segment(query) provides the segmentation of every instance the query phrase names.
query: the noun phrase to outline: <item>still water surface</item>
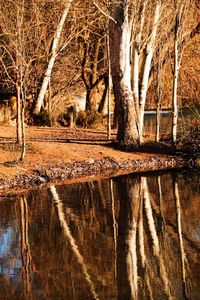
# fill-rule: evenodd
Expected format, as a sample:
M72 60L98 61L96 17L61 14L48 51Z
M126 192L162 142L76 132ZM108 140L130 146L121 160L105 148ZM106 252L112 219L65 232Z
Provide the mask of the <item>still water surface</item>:
M194 174L186 172L176 173L167 172L163 174L154 174L146 176L128 175L100 181L54 186L39 189L14 196L0 198L0 299L101 299L105 300L118 299L124 300L135 299L200 299L200 189L199 178Z
M195 120L199 119L200 113L199 109L197 108L192 109L194 108L189 109L185 108L187 109L179 110L178 119L178 132L183 135L188 129L188 124L192 125L191 124L191 121L197 119ZM152 110L153 111L147 111L145 112L144 121L144 134L153 134L153 136L156 132L156 111ZM171 132L172 120L172 112L169 110L163 110L165 111L161 111L160 118L160 133L163 134L170 134Z

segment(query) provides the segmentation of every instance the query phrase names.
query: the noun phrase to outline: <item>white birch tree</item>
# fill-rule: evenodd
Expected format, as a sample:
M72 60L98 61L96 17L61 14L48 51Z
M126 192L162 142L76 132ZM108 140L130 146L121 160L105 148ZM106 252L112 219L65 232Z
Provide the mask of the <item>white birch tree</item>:
M66 0L64 9L60 20L57 27L56 32L54 37L51 51L51 55L50 59L48 63L48 66L45 73L38 97L36 103L35 110L35 114L37 114L40 112L43 102L45 94L46 93L49 82L54 64L57 56L58 54L58 49L59 43L61 36L62 30L70 8L71 4L73 0Z

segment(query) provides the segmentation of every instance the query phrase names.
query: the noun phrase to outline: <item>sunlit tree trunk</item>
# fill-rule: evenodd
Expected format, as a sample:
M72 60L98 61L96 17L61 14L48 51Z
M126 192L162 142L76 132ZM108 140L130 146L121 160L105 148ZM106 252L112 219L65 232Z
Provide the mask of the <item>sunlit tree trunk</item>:
M21 119L21 127L22 141L22 145L20 161L24 161L26 149L25 131L25 101L26 101L24 88L23 85L24 84L21 84L21 88L22 100Z
M173 84L173 91L172 108L172 112L173 116L172 121L172 141L174 145L176 144L177 132L178 113L177 91L178 89L178 75L179 71L178 54L178 18L176 15L176 19L174 31L174 65Z
M146 100L146 93L147 95L149 77L151 64L153 56L154 50L154 45L156 37L157 30L159 22L161 11L161 0L157 0L156 3L155 7L153 20L152 29L145 51L145 58L143 68L141 86L140 94L139 107L139 125L140 137L140 141L141 143L143 139L142 137L144 118L144 112Z
M172 140L174 146L176 144L177 136L177 131L178 113L178 104L177 99L178 81L179 70L178 53L178 17L176 16L175 26L174 31L174 64L173 83L173 90L172 109L172 116L173 114L172 121Z
M134 104L132 92L131 88L130 67L130 29L128 16L128 12L129 2L124 0L119 3L115 5L115 17L116 23L114 23L114 37L110 40L111 54L112 77L114 94L116 100L118 105L117 117L118 119L118 129L117 138L120 145L124 148L128 150L132 149L138 146L138 133L136 125L136 120Z
M20 78L20 62L22 58L20 55L20 42L21 44L20 37L21 25L19 13L19 9L18 7L17 16L17 28L18 32L17 37L16 56L16 84L17 106L16 125L17 143L21 144L22 140L22 132L21 115L21 97Z
M20 138L21 138L21 154L19 160L19 161L23 161L25 157L25 151L26 147L25 140L25 124L24 120L25 114L25 103L26 99L25 92L25 80L24 76L25 72L25 61L24 44L23 33L25 9L25 5L24 0L23 0L17 8L17 88L16 86L17 90L18 112L18 116L17 116L20 120L18 124L19 128L18 131L21 129L21 132L18 132Z
M155 67L155 76L152 76L154 81L153 85L155 85L155 91L156 109L156 126L155 141L158 143L160 140L160 133L161 113L161 107L162 95L163 89L164 75L163 58L163 44L159 45L155 54L155 57L158 58L158 62L156 66Z
M178 80L179 72L181 61L181 57L182 53L180 53L179 48L179 46L182 41L182 35L181 30L183 25L185 14L190 3L190 0L185 0L181 1L177 0L174 0L175 17L174 32L174 62L173 81L173 85L172 106L172 142L173 146L175 146L177 141L177 134L178 112L178 101L177 97L178 89Z
M51 57L49 61L47 69L45 73L40 91L36 102L35 113L36 114L38 114L40 112L43 102L45 94L47 90L48 84L51 77L52 70L57 56L58 47L62 31L65 21L67 17L70 6L73 0L67 0L65 3L65 7L62 14L60 21L58 24L56 32L54 38L51 51L52 52Z
M16 104L17 109L16 122L16 129L17 143L21 144L22 139L21 132L22 128L21 130L21 103L20 90L19 79L17 79L16 86L17 102L17 106Z

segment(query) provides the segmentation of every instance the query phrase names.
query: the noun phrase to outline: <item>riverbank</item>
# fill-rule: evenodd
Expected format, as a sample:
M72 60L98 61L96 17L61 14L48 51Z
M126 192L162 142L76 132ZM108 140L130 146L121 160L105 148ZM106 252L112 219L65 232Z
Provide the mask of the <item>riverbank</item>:
M22 163L15 163L20 155L15 138L15 127L9 126L0 126L0 194L5 194L12 191L31 187L52 182L66 182L88 180L118 175L133 172L142 172L184 167L187 163L183 158L176 156L163 154L142 152L127 153L113 148L113 142L115 138L115 134L113 134L111 140L107 141L106 132L94 130L85 130L81 129L71 130L67 128L60 127L56 128L42 127L26 127L27 148L25 161Z

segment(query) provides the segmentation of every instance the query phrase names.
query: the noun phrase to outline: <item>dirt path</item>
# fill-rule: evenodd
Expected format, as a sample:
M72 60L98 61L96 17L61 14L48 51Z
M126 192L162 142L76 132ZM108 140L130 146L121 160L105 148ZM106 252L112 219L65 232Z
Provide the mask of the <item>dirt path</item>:
M151 153L129 153L117 150L111 147L111 141L107 141L106 132L94 130L71 130L67 128L31 127L26 127L27 150L25 162L20 164L15 163L20 156L19 149L17 149L15 137L15 127L9 126L0 126L0 193L8 192L17 189L25 188L31 186L54 181L62 181L87 178L102 177L131 172L145 171L171 168L176 167L182 167L185 162L180 157L176 157ZM114 133L111 140L116 138Z

